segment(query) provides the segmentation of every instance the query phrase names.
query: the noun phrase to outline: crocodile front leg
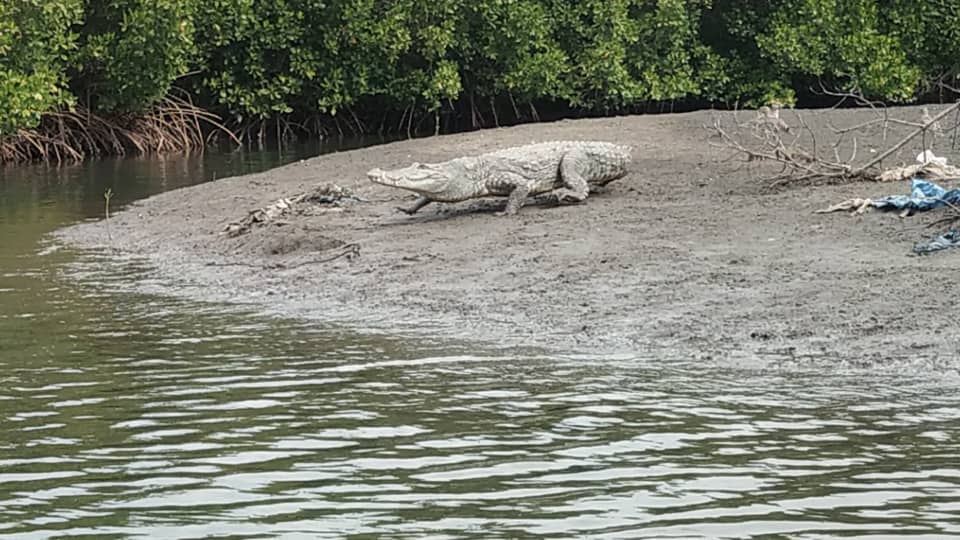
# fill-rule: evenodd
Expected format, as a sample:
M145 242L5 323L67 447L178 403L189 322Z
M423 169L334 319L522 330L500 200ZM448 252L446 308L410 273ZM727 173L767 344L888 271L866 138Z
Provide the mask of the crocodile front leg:
M531 189L525 183L521 183L516 185L510 193L504 212L498 213L498 215L516 215L525 202Z
M425 196L420 196L411 206L407 207L396 207L396 209L409 215L413 215L414 214L425 206L433 201Z

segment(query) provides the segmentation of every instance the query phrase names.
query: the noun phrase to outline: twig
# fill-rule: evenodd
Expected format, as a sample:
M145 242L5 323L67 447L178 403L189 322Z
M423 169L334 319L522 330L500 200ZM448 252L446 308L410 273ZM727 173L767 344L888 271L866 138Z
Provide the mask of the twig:
M294 264L274 263L263 265L240 262L206 262L205 266L221 267L234 266L248 267L266 270L274 270L293 269L312 264L321 264L333 261L343 257L352 258L356 257L360 255L360 244L351 243L341 247L341 252L335 255L329 257L304 261Z
M951 147L955 151L957 147L958 132L960 132L960 129L956 129L960 124L960 108L957 109L957 114L953 130L953 134L952 138Z
M957 102L935 116L921 127L917 129L885 151L864 165L853 171L852 176L858 176L864 174L865 171L880 162L900 149L917 136L924 132L931 126L939 120L955 110L960 110L960 102Z
M941 198L936 198L934 199L945 204L946 205L960 216L960 207L959 207L951 202Z
M296 264L288 265L280 263L266 266L265 268L276 269L292 269L313 264L321 264L333 261L342 257L353 258L360 255L360 248L359 244L346 244L342 249L341 253L329 257L304 261Z
M114 246L113 241L111 228L110 223L110 201L113 195L112 188L108 188L104 193L105 205L105 223L109 242L112 248Z
M953 215L938 219L928 224L923 228L929 229L946 224L951 224L955 223L960 220L960 215Z

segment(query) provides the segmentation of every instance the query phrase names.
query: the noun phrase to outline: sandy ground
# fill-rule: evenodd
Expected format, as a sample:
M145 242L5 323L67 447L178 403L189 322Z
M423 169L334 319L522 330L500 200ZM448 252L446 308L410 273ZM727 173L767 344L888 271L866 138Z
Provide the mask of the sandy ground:
M710 146L711 111L693 113L569 121L489 130L394 143L378 147L325 155L270 171L173 191L135 203L111 219L113 247L125 255L144 256L167 292L208 300L252 303L274 312L425 338L475 340L479 344L605 354L628 352L778 364L816 362L848 366L904 363L917 366L948 365L958 351L957 311L953 294L960 250L919 257L910 252L926 224L943 213L900 218L890 213L814 214L815 210L850 197L907 193L908 183L862 183L766 189L754 167L747 170L726 151ZM413 199L411 194L367 182L364 172L373 167L391 168L552 139L603 140L633 144L635 160L629 175L578 205L529 204L513 217L495 216L503 200L430 205L412 218L392 209ZM233 239L222 234L223 227L252 210L326 182L340 184L366 200L338 210L315 209ZM95 221L60 230L58 236L74 246L97 249L108 244L104 223ZM850 125L872 118L868 111L803 112L812 130L827 139L827 124ZM876 129L858 139L861 156L890 144L898 135ZM342 252L342 243L359 245L359 256L312 263ZM908 163L920 151L920 140L904 149L898 158ZM897 115L917 121L919 108L897 109ZM941 150L956 164L960 156Z

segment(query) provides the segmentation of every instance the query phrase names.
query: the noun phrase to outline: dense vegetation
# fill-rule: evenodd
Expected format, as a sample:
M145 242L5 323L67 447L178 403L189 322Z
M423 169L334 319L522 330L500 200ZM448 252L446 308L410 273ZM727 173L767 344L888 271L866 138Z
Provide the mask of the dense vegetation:
M396 131L511 122L538 118L538 112L599 113L634 110L660 104L793 102L821 84L891 101L910 101L930 92L932 81L952 81L960 71L960 3L947 0L0 0L0 136L50 135L81 120L56 115L79 111L104 123L123 118L113 135L115 147L131 142L118 136L135 130L167 128L190 103L221 115L233 129L252 135L288 130ZM132 124L134 118L152 116L154 122ZM195 125L202 117L185 115Z

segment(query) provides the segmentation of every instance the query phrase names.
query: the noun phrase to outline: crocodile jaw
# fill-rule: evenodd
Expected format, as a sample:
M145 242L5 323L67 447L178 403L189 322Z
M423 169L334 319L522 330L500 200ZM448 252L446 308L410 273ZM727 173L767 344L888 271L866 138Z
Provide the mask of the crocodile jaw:
M378 184L409 190L427 196L442 196L447 190L451 180L447 171L437 165L415 163L409 167L391 170L385 170L378 168L370 170L367 174L369 180Z

